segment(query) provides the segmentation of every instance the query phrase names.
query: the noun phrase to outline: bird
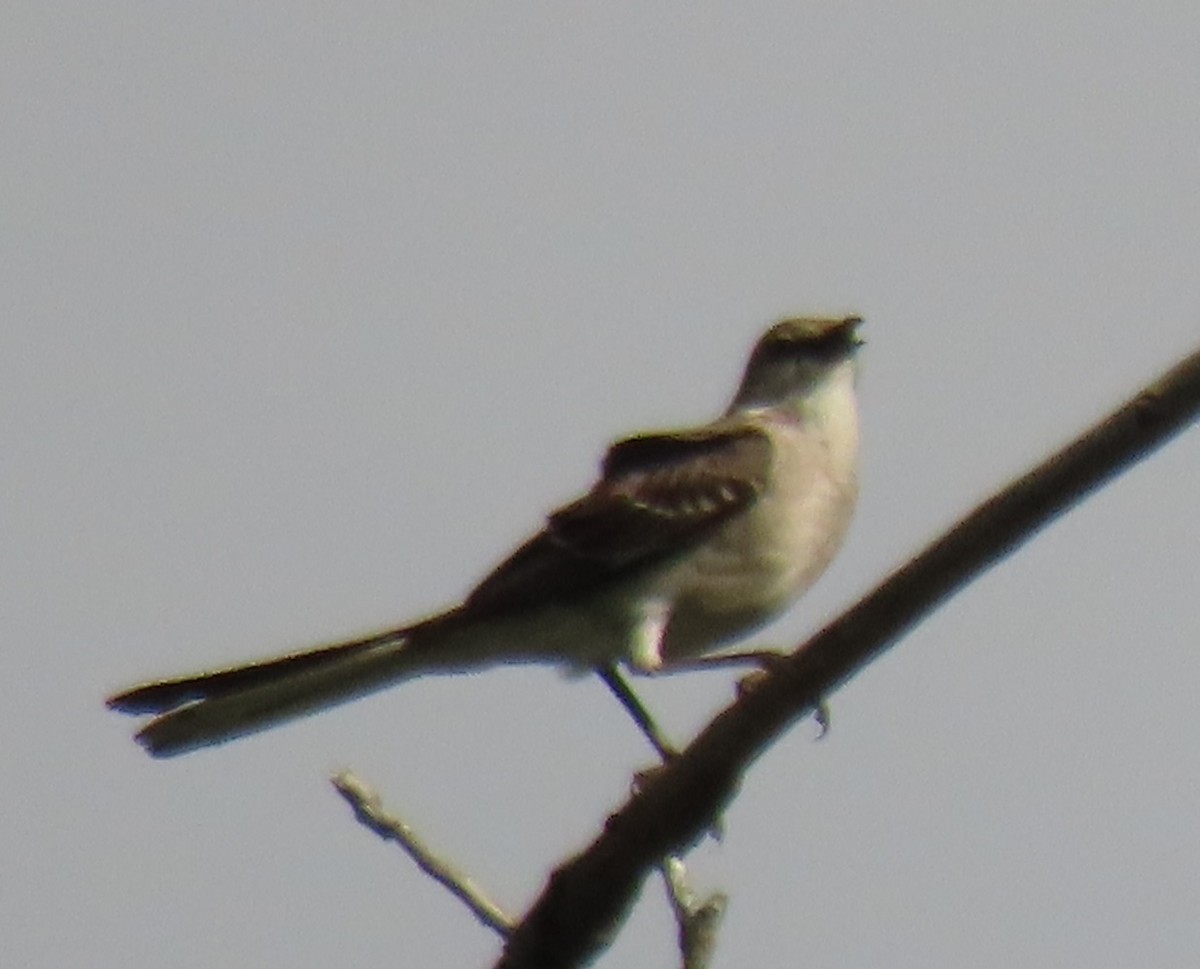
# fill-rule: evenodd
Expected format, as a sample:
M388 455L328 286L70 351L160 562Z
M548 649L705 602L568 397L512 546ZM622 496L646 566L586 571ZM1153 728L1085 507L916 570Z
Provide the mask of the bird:
M654 673L704 658L748 635L789 608L824 572L843 542L856 503L859 436L856 396L860 316L798 316L778 320L757 340L728 409L711 422L684 429L640 433L618 440L606 450L596 482L580 497L550 512L541 529L485 576L460 603L433 615L369 636L197 674L142 683L107 699L109 709L150 718L134 737L153 757L169 757L239 738L424 674L465 672L505 663L544 662L582 671L623 665L638 673Z

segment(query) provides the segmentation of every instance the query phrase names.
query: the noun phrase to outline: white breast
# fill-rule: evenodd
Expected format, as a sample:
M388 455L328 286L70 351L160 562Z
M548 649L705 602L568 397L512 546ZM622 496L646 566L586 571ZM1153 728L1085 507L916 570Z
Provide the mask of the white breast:
M818 579L839 549L851 518L857 494L856 470L858 438L851 371L844 381L831 381L826 393L808 398L802 415L763 414L763 425L774 442L774 461L767 490L747 512L728 521L709 541L663 574L660 588L674 604L663 647L665 656L695 655L748 633L786 609Z

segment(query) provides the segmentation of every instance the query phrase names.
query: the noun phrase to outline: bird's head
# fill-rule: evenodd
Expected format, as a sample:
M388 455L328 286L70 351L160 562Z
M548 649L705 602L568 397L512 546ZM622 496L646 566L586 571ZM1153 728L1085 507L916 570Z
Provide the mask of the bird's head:
M760 339L753 350L733 405L737 407L770 406L808 395L836 377L844 377L852 383L855 353L864 343L856 332L863 320L856 316L841 317L800 317L783 319L772 326Z

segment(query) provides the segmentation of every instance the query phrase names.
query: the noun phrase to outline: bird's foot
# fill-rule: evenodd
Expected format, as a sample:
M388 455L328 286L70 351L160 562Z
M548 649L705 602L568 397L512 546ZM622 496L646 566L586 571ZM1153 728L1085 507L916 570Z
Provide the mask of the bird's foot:
M787 658L787 652L778 649L762 648L728 653L724 653L680 659L671 659L656 669L637 670L637 672L652 675L658 675L751 666L766 670L771 670Z
M819 729L816 739L820 740L825 738L831 727L831 712L828 704L826 700L822 699L818 701L814 710L814 720Z

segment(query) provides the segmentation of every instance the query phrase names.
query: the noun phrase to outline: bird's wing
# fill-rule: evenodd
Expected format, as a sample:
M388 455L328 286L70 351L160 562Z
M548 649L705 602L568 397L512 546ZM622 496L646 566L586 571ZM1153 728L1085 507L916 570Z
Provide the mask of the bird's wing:
M501 612L573 597L605 582L619 579L642 567L686 551L729 518L753 504L766 486L773 446L764 429L743 420L725 419L699 429L639 435L616 442L607 452L598 481L585 496L552 512L543 530L519 548L476 587L465 603L468 612L483 613Z

